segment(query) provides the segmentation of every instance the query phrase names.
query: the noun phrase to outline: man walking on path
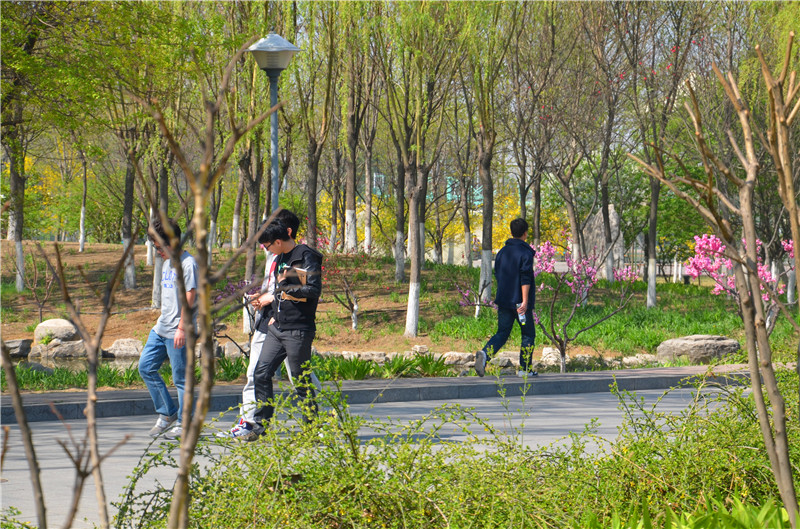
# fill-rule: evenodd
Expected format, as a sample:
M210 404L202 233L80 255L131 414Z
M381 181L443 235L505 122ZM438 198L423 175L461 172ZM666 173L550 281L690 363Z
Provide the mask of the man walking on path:
M276 286L276 280L275 273L278 255L266 251L266 242L263 233L259 239L260 245L267 255L265 275L260 294L250 298L251 305L258 311L256 319L254 333L251 341L249 362L247 370L247 379L242 392L242 404L240 408L240 419L231 429L219 433L218 437L225 437L247 441L255 441L258 437L258 432L254 431L256 424L255 414L257 409L258 395L264 396L266 392L266 386L267 365L259 362L268 332L269 323L273 317L272 305ZM275 214L275 219L285 224L291 239L295 239L300 225L300 221L296 214L286 209L281 209ZM311 372L312 381L316 387L319 383ZM288 358L285 362L287 371L290 371Z
M251 355L258 354L254 375L254 402L265 403L253 413L254 424L241 425L250 431L231 436L247 441L255 440L263 433L274 412L273 376L283 361L288 358L289 374L301 403L306 422L317 413L314 390L311 386L310 369L307 364L311 358L311 347L316 331L315 316L322 285L321 276L322 254L304 244L297 244L292 237L292 230L282 221L276 218L266 229L259 239L268 251L276 255L274 274L276 284L269 317L260 319L257 329L265 336L259 352L252 350Z
M525 241L528 231L528 224L524 219L518 218L510 223L511 238L506 241L505 245L497 254L494 268L497 284L495 303L497 307L498 319L498 329L483 348L476 352L475 370L479 377L484 377L487 360L501 349L508 339L515 320L519 322L522 336L519 362L521 366L517 376L534 376L538 373L531 368L531 359L535 338L535 327L532 314L535 298L535 291L533 267L534 250Z
M193 324L192 311L183 311L178 290L178 276L171 260L158 241L151 239L156 250L165 262L162 273L161 286L161 315L149 335L141 354L138 367L140 375L146 385L159 416L149 435L154 438L163 433L165 438L176 439L182 435L182 423L183 401L186 371L186 332ZM193 307L195 303L197 283L197 264L194 257L185 249L180 256L180 262L186 296L189 306ZM178 403L176 407L159 372L161 366L168 357L171 366L173 382L177 389ZM172 234L168 234L158 218L153 221L153 228L163 241L169 243L171 235L180 240L181 232L177 224L170 221Z

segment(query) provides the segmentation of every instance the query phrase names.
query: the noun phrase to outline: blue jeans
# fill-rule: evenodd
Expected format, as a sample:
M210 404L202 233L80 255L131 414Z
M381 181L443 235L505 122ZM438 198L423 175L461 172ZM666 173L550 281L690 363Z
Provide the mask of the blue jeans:
M155 406L155 412L168 417L177 413L178 420L181 420L183 407L183 398L185 383L186 359L186 346L175 350L173 338L163 338L152 329L140 357L138 368L140 375L147 387ZM173 383L177 389L178 403L176 407L163 379L159 373L159 369L168 357L172 368Z
M491 337L482 350L486 353L488 358L494 356L506 343L510 335L514 322L518 320L518 314L515 308L508 308L498 307L497 311L498 315L498 329L495 335ZM528 370L531 365L531 355L533 351L535 340L535 325L532 313L532 307L528 307L526 314L526 325L520 325L521 333L521 345L519 362L521 370Z

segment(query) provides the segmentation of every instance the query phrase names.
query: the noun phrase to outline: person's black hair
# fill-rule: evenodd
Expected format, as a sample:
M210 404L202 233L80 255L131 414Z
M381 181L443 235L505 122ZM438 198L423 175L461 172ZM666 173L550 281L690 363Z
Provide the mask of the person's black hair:
M511 221L510 226L511 235L515 238L519 238L523 236L527 232L529 228L528 224L526 220L521 218L518 218Z
M170 245L170 236L167 232L164 225L162 224L160 216L158 216L153 219L152 224L153 230L163 239L166 244ZM172 230L174 236L180 241L181 235L181 230L177 223L171 219L167 219L168 223ZM148 235L151 241L158 242L152 236Z
M287 227L291 229L291 238L296 239L297 235L300 225L300 220L296 214L289 210L282 207L276 214L275 219L280 221L284 223Z
M277 240L281 240L286 241L290 239L290 236L288 232L288 226L283 222L275 218L266 228L259 238L259 243L268 245L271 244Z

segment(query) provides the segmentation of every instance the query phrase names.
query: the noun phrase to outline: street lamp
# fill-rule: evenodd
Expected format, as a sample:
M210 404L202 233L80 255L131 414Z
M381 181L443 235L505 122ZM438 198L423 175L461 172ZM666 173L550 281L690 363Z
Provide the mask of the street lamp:
M259 67L267 73L270 83L270 104L273 108L278 103L278 81L281 71L285 69L293 56L301 50L274 32L270 32L268 36L261 39L247 49L254 57ZM278 208L279 192L278 157L278 115L275 111L271 116L271 154L272 176L272 197L271 202L273 211Z

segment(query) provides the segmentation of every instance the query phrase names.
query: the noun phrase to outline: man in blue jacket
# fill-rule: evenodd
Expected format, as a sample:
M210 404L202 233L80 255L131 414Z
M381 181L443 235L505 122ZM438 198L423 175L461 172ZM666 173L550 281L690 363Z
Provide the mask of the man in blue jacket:
M505 246L496 254L494 271L497 281L497 285L495 302L498 314L498 329L482 349L476 352L475 370L479 377L484 377L486 364L490 357L498 352L508 340L515 320L519 322L522 336L521 341L519 376L536 376L537 372L531 368L531 359L535 338L535 326L532 313L535 299L535 291L533 265L534 251L526 241L529 224L522 218L517 218L510 223L511 238L506 241Z

